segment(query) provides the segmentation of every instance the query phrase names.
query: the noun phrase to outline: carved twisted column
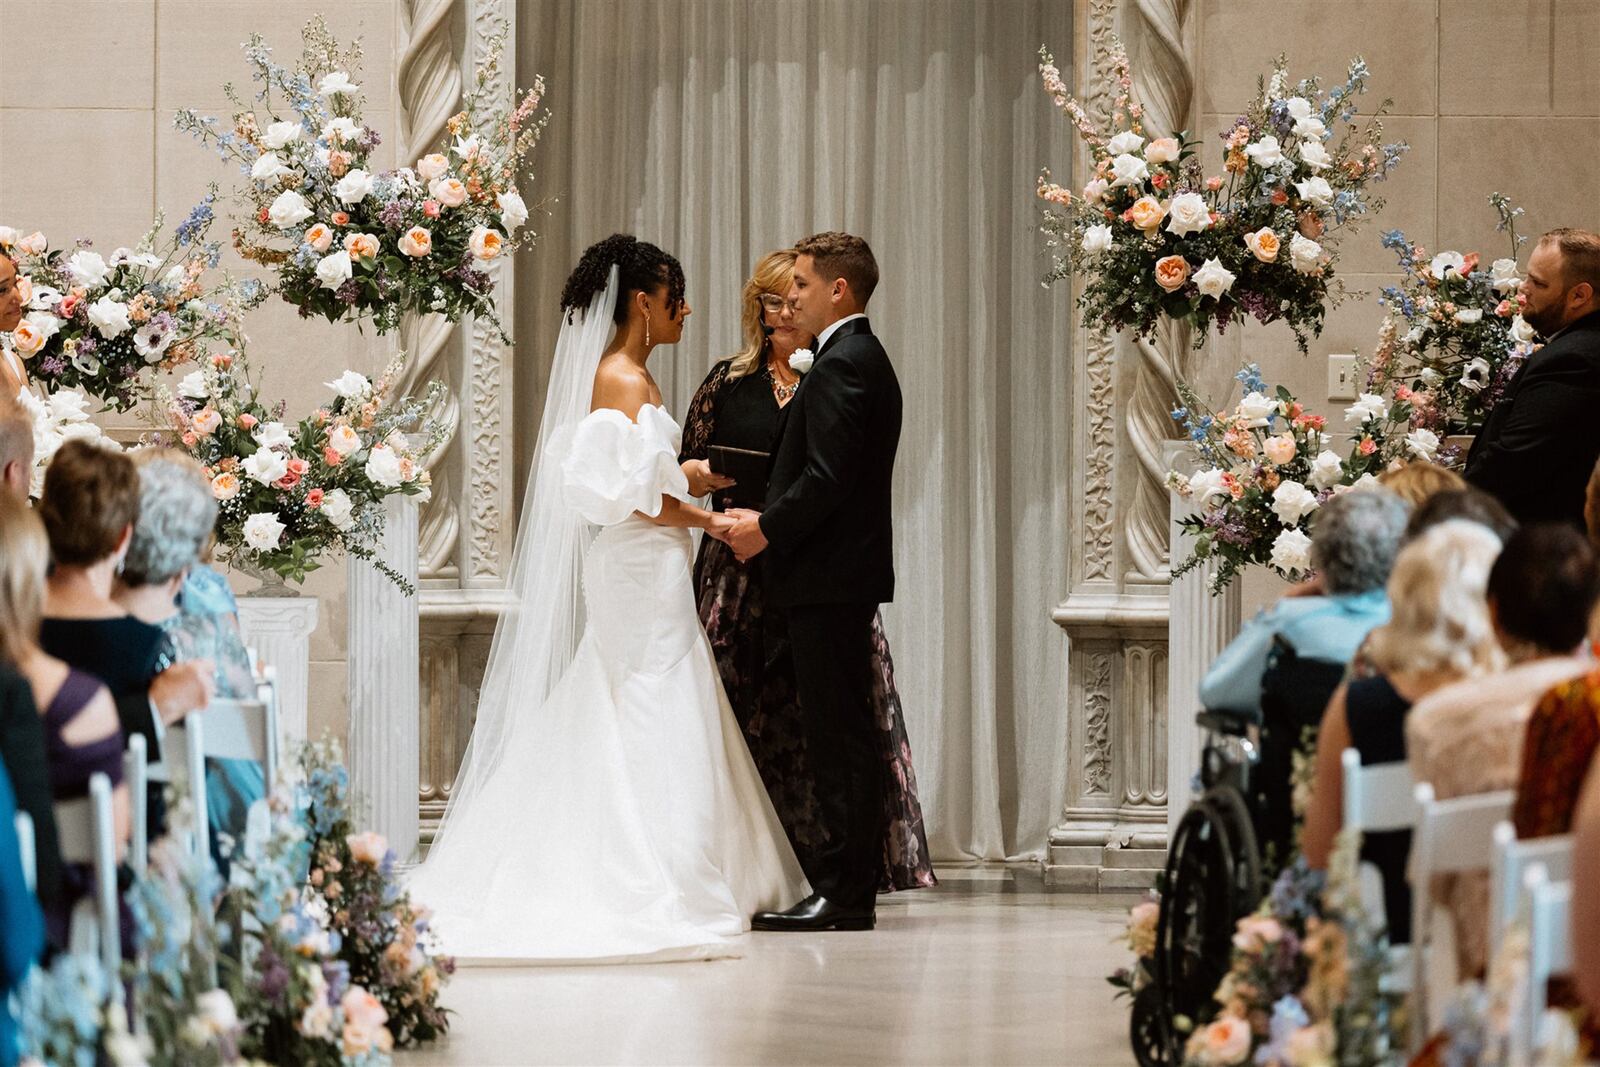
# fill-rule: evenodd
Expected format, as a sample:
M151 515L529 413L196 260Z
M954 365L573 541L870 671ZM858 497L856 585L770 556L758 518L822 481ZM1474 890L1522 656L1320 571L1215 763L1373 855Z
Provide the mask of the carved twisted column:
M448 119L458 110L462 88L462 76L449 25L460 0L407 0L406 42L398 64L402 138L402 165L408 165L435 148L444 137ZM458 540L459 510L449 478L439 478L439 462L454 442L460 422L459 403L453 391L446 392L432 415L448 428L444 441L425 460L425 467L436 476L435 490L421 517L419 539L420 574L423 578L440 576L448 566ZM409 357L403 387L412 392L434 378L449 382L447 358L456 329L441 316L411 314L402 322L401 337Z

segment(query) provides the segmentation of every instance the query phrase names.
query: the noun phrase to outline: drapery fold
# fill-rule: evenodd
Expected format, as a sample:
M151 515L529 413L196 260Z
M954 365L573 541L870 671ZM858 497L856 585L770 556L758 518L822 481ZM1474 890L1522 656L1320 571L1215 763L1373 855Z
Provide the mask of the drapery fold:
M692 313L683 342L658 352L651 366L671 410L680 415L711 364L739 347L739 291L756 257L814 231L845 228L870 240L883 275L868 312L896 364L905 397L905 424L896 474L898 600L885 610L932 849L938 859L996 859L1040 851L1060 811L1067 760L1066 639L1048 617L1067 592L1068 539L1076 535L1068 499L1072 313L1065 291L1045 288L1033 188L1041 165L1068 166L1071 132L1039 89L1035 56L1040 43L1070 55L1073 5L1053 0L519 0L519 82L544 74L552 119L535 158L528 202L555 199L531 220L541 239L518 260L516 313L517 481L523 483L556 334L560 285L584 246L615 231L630 231L673 252L684 264Z

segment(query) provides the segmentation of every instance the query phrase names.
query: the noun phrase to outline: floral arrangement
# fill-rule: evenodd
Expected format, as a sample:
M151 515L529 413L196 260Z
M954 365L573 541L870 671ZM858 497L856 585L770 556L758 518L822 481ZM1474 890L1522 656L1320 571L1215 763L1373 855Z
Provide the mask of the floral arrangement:
M1207 174L1187 133L1150 137L1141 105L1134 101L1130 62L1120 42L1112 42L1117 89L1108 124L1102 129L1070 93L1048 51L1040 50L1040 70L1047 94L1072 121L1089 151L1094 176L1078 194L1040 176L1037 193L1048 205L1041 228L1054 262L1045 283L1080 275L1086 284L1078 301L1085 327L1149 335L1163 316L1192 323L1199 346L1213 323L1220 331L1247 316L1264 323L1287 321L1302 352L1320 331L1327 307L1340 299L1329 234L1382 207L1369 185L1386 177L1408 147L1402 142L1384 144L1380 118L1355 126L1356 98L1365 92L1370 72L1359 56L1349 64L1346 82L1325 92L1314 77L1291 85L1282 56L1246 112L1221 134L1225 155L1221 174Z
M1348 453L1335 452L1325 416L1310 413L1282 385L1271 391L1253 363L1235 376L1246 393L1227 415L1208 411L1189 387L1178 384L1182 405L1171 414L1184 427L1197 452L1201 468L1190 476L1171 471L1167 478L1170 490L1189 501L1192 514L1179 522L1196 542L1192 555L1173 569L1178 577L1211 558L1218 562L1212 588L1219 593L1249 565L1266 565L1291 582L1309 574L1311 541L1308 530L1310 515L1335 493L1375 483L1377 473L1406 458L1432 461L1440 451L1440 439L1430 430L1409 426L1410 404L1364 392L1345 412L1346 425L1354 428Z
M394 874L395 855L380 834L355 832L348 795L348 779L336 744L326 742L306 747L301 759L311 839L310 892L320 896L338 945L338 957L347 967L350 981L367 989L382 1005L395 1046L401 1048L436 1039L448 1030L448 1015L439 1003L440 992L454 970L454 960L438 953L429 930L427 910L413 902Z
M84 393L65 388L41 398L26 388L19 393L18 402L32 417L34 425L34 465L31 476L30 496L37 499L41 493L45 472L55 453L66 440L80 438L113 450L120 450L120 445L91 420L89 399Z
M396 493L428 499L431 479L420 460L442 441L443 427L425 416L444 387L435 382L423 398L393 397L405 357L393 360L376 383L351 370L327 384L334 394L333 401L292 425L284 424L282 403L270 410L260 401L243 362L233 354L218 353L178 383L175 393L160 388L156 399L172 431L173 443L200 461L218 502L217 537L229 564L259 573L272 573L297 582L321 566L320 557L339 550L370 561L409 593L411 585L373 556L383 527L382 500Z
M398 170L374 171L373 155L382 138L363 121L359 44L341 48L319 15L304 26L304 51L293 69L275 63L261 35L252 35L244 51L258 90L249 103L227 86L235 110L229 128L190 109L178 111L175 124L245 171L240 197L249 214L234 231L234 243L244 257L276 270L276 290L305 316L320 315L331 321L371 319L381 335L397 328L404 312L442 314L453 323L466 314L487 318L506 338L496 312L488 263L513 249L529 212L515 185L547 121L538 113L544 89L541 79L507 111L493 98L502 45L494 41L461 110L447 125L454 142Z
M145 1067L145 1047L131 1034L116 975L107 972L96 955L64 953L57 955L48 968L35 967L12 997L12 1008L17 1018L23 1065L57 1067Z
M204 240L213 220L213 189L170 237L163 238L164 218L160 216L134 249L118 248L107 258L96 252L88 241L79 241L73 250L52 249L41 232L22 236L10 227L0 227L0 249L12 254L18 263L19 285L27 311L19 326L0 340L26 362L29 377L49 391L65 388L82 390L120 411L133 407L142 397L148 371L168 371L200 356L210 340L233 346L243 345L242 315L265 299L266 289L257 280L207 282L207 272L218 264L220 247Z
M1119 968L1106 980L1119 991L1117 996L1133 997L1146 987L1153 978L1152 966L1157 945L1157 930L1160 908L1159 892L1151 890L1145 898L1131 908L1121 940L1134 955L1133 967Z
M1220 1010L1211 1021L1195 1028L1186 1042L1183 1060L1190 1067L1231 1067L1246 1063L1264 1067L1302 1067L1337 1064L1364 1067L1390 1062L1391 1011L1378 986L1387 960L1384 939L1368 927L1360 908L1356 874L1359 834L1344 834L1330 865L1325 893L1320 884L1321 875L1300 862L1284 871L1259 912L1239 920L1233 940L1233 962L1214 995Z
M1399 285L1384 287L1380 300L1388 312L1380 328L1379 343L1368 366L1367 385L1372 392L1394 396L1411 404L1410 424L1442 434L1475 432L1501 397L1510 378L1535 347L1535 331L1520 315L1517 294L1521 281L1517 257L1524 238L1516 232L1515 221L1523 212L1500 193L1488 196L1499 217L1496 230L1508 234L1510 254L1484 267L1478 252L1444 251L1431 256L1397 229L1383 234L1383 244L1395 252L1404 277Z

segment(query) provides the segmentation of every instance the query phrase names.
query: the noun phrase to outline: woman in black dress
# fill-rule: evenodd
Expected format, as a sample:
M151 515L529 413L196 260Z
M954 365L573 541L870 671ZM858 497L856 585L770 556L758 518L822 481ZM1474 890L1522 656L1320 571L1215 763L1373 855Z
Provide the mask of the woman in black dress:
M700 547L695 576L700 614L715 653L724 686L765 785L804 868L821 836L812 775L808 764L792 662L780 627L767 627L759 561L741 565L724 543L705 537ZM717 363L696 392L686 420L681 460L695 494L712 493L715 510L739 507L760 510L766 486L731 484L711 472L709 458L712 445L770 453L777 438L780 412L797 390L801 375L789 365L791 355L814 341L795 327L787 299L796 253L787 250L768 254L759 261L743 292L744 349ZM879 618L874 621L874 694L882 747L888 829L884 845L883 891L935 885L915 783L915 777L888 645Z

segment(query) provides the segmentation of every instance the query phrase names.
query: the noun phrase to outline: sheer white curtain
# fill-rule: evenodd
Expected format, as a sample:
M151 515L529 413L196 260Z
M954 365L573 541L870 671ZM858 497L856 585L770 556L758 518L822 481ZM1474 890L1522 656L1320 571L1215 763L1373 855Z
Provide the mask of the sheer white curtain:
M1063 291L1043 289L1034 184L1041 164L1066 165L1069 131L1038 89L1035 52L1046 42L1061 56L1071 53L1072 3L1051 0L520 0L519 80L546 75L552 120L536 157L531 198L553 198L531 223L544 235L519 265L516 358L521 462L533 439L556 328L558 289L582 247L614 231L629 231L663 246L684 262L692 314L683 344L659 353L653 369L672 409L680 413L712 362L738 347L740 288L757 256L817 230L846 229L871 241L883 276L869 312L899 371L907 403L896 485L898 600L885 611L932 848L939 859L998 858L1040 850L1061 805L1066 758L1065 638L1048 617L1067 590L1067 499L1071 313Z

